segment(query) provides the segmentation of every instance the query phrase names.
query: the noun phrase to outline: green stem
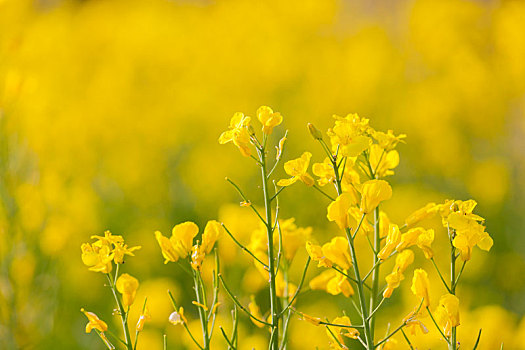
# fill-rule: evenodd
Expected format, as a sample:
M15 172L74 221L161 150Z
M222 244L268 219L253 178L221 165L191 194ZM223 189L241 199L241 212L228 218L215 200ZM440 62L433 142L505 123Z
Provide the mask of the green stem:
M376 317L374 317L375 312L379 306L377 304L377 297L379 286L380 260L377 255L381 248L380 236L379 221L379 206L374 209L374 245L373 249L375 254L374 255L374 267L372 275L372 289L370 299L370 332L372 340L374 339L375 329L375 323Z
M355 250L354 243L354 239L351 232L349 228L345 228L345 232L347 237L354 271L355 278L357 282L357 288L359 300L361 308L361 313L364 327L365 339L367 346L367 350L374 350L374 342L370 330L370 326L368 320L368 312L365 297L364 291L363 284L360 274L357 257ZM336 179L336 185L338 195L343 194L342 189L341 180L339 174L339 170L336 161L332 158L332 166L333 166ZM356 230L355 235L356 235L360 226L360 224ZM364 215L362 216L361 222L363 221Z
M448 292L452 294L452 291L445 280L438 267L433 257L430 259L434 266L442 282L446 288Z
M451 288L450 293L453 295L457 294L456 293L456 273L455 268L457 256L456 255L456 249L452 243L451 245L451 280L450 285L451 283ZM455 326L453 326L451 332L451 337L449 345L449 349L452 350L456 350L457 348L457 342L456 338L457 334L457 330ZM453 231L451 236L453 239L454 233L454 232Z
M271 326L271 333L270 350L279 350L279 302L277 298L276 287L275 262L274 258L273 235L272 219L271 198L268 186L268 178L265 149L266 147L266 136L263 145L263 150L260 154L261 170L261 176L263 191L266 216L265 225L266 225L268 245L268 260L270 292Z
M115 282L112 277L110 273L106 274L106 275L109 281L112 292L117 305L118 310L121 317L121 320L125 338L126 346L127 350L133 350L133 346L131 342L131 338L128 326L127 320L126 313L122 304L117 294L116 288L115 286Z
M210 350L210 341L208 333L208 324L206 312L201 306L197 306L201 325L203 340L203 350ZM202 281L199 275L201 273L194 270L193 272L194 286L197 304L198 303L202 305L206 303L202 294Z

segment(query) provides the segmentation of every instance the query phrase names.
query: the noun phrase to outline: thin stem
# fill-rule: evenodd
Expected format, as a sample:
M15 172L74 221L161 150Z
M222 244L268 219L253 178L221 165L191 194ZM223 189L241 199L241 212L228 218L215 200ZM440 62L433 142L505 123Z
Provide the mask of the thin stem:
M259 319L250 313L249 310L244 307L232 293L227 286L224 281L223 277L219 273L219 278L225 290L228 295L237 306L248 315L248 316L256 321L271 327L273 325L272 324L265 321Z
M237 240L224 224L225 223L221 223L227 233L232 239L242 250L246 252L251 256L258 262L263 265L263 266L267 271L268 269L268 265L266 264L258 258L247 248Z
M278 316L279 318L283 316L285 312L289 309L299 294L303 285L308 268L311 261L311 257L308 257L303 272L299 286L298 286L296 291L286 307L280 312Z
M373 317L378 310L379 310L383 303L386 299L387 298L382 298L382 299L374 310L371 310L371 312L368 318L369 320L372 319L373 319Z
M442 282L446 288L448 292L452 294L452 292L450 288L445 280L438 267L433 257L430 259L434 266Z
M414 350L414 348L406 334L402 328L401 331L404 338L409 346L411 350Z
M198 306L199 317L201 325L203 341L203 346L204 350L209 350L210 346L210 340L208 334L208 325L206 311L200 306ZM194 286L196 298L197 303L204 305L206 304L205 298L202 294L202 280L200 277L200 272L195 270L193 274L194 276Z
M136 329L136 332L134 346L133 348L136 350L137 346L137 345L139 334L140 333L138 329ZM147 296L144 301L144 302L142 310L142 314L144 314L147 302Z
M353 282L357 284L359 284L359 282L354 278L349 275L342 270L336 267L337 266L332 266L331 268L344 276ZM363 284L367 289L371 290L371 287L367 285L367 284L363 282Z
M227 181L234 186L234 187L241 196L244 201L250 203L252 202L247 198L239 187L239 186L234 183L231 179L227 178L226 177L226 181ZM266 221L264 219L261 215L253 205L248 206L250 207L264 224L267 225Z
M266 215L265 225L267 230L268 250L268 263L269 273L270 295L270 300L272 336L271 335L270 348L272 350L278 350L279 346L279 319L278 315L279 311L278 308L279 308L276 290L276 276L275 274L276 270L274 256L272 217L272 212L271 201L268 186L268 178L265 149L267 138L265 134L263 145L263 151L260 155L261 169L261 176L263 193Z
M372 317L379 308L384 300L384 297L376 308L377 301L377 297L379 286L380 260L377 255L381 248L380 238L379 219L379 206L377 206L374 211L374 244L373 248L374 254L374 266L372 276L372 289L370 299L370 331L372 339L374 339L375 327L375 317Z
M128 326L127 321L126 313L122 304L119 297L118 297L115 285L115 281L112 278L111 274L106 274L106 275L109 281L112 292L117 305L118 310L121 317L122 325L124 333L125 338L126 346L128 350L133 350L133 347L131 343L131 338Z
M270 199L270 201L273 201L286 187L285 185L284 187L280 187L276 192Z
M232 350L236 348L235 347L230 340L226 334L222 326L219 327L219 328L223 336L227 342L228 344L228 348L229 350L232 349Z
M450 283L451 285L451 289L450 293L454 295L456 294L456 272L455 268L457 256L456 255L456 249L452 243L455 235L455 231L450 232L451 242L451 279ZM457 326L453 326L451 332L451 337L449 345L449 350L457 350L457 342L456 338L457 334Z
M326 197L332 201L335 201L335 199L324 191L319 187L315 184L312 187L314 188Z
M199 343L193 335L190 330L183 318L182 320L182 324L191 339L194 343L200 350L204 350L204 349ZM175 311L179 310L178 309L174 298L170 290L167 291L170 301Z
M429 307L427 306L426 308L428 313L430 316L435 326L438 330L445 341L450 345L450 341L449 340L442 331L438 324L437 323L431 312Z
M456 278L454 283L453 284L453 291L456 288L459 282L459 281L464 269L467 262L468 261L464 261L460 270Z

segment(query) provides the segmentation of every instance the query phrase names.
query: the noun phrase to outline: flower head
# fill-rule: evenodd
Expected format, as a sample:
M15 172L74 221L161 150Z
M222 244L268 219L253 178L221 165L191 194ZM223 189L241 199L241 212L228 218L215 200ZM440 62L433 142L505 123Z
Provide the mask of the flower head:
M250 143L250 135L248 130L248 126L250 125L251 118L242 113L238 112L233 115L230 121L230 125L228 130L222 133L219 138L219 144L225 144L231 142L237 147L238 147L242 155L248 157L252 154L249 147Z
M209 220L205 227L204 232L202 236L202 241L201 248L206 254L210 253L215 243L218 239L223 233L225 231L223 227L219 222L214 220Z
M344 229L349 227L349 210L352 204L352 199L350 195L346 193L343 193L337 197L336 200L330 203L327 209L327 217L329 221L335 221L340 229L345 230Z
M450 336L452 328L460 325L459 304L459 299L455 295L449 294L445 294L440 298L439 305L435 313L438 324L443 328L445 335Z
M270 107L264 106L258 108L256 115L258 119L264 127L262 129L264 133L268 135L272 133L274 127L282 123L283 118L281 114L273 111Z
M312 154L309 152L304 152L301 157L287 162L284 165L285 172L292 177L288 179L282 179L278 181L277 186L289 186L293 184L298 181L302 181L304 183L308 186L314 186L314 180L308 172L307 172Z
M361 192L361 203L360 208L363 213L369 213L373 211L382 201L390 199L392 195L392 189L388 183L383 180L370 180L364 183Z
M117 279L116 283L116 287L118 291L122 294L122 302L125 307L127 307L133 304L139 284L138 280L132 276L126 273L124 273Z
M423 307L427 307L430 305L429 290L429 284L428 275L425 270L421 269L415 269L411 289L414 295L418 297L423 299Z
M107 324L103 321L99 319L99 318L95 313L86 311L82 308L81 310L85 315L88 319L88 324L87 324L85 329L86 333L90 333L93 329L95 329L101 332L105 332L108 328Z
M336 152L339 147L339 154L344 157L355 157L359 155L370 146L371 140L369 137L364 135L368 128L368 119L362 119L356 114L349 114L344 118L337 116L333 116L336 120L334 127L329 130L327 134L329 135L332 146L332 151Z

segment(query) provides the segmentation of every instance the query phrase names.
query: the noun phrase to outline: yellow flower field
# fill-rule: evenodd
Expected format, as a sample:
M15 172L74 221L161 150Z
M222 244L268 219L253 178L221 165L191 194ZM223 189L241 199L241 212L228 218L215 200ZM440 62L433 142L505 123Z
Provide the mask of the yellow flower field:
M525 349L525 218L525 3L517 0L406 0L373 2L361 0L220 1L192 0L0 0L0 349L383 349Z

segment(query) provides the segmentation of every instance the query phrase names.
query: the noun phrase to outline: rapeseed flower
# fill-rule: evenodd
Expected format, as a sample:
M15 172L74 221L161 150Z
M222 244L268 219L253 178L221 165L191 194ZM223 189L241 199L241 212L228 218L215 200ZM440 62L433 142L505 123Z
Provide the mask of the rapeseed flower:
M132 276L126 273L124 273L118 277L116 283L116 287L118 291L122 294L122 303L124 307L128 307L133 304L139 284L138 280Z
M262 123L263 127L262 129L264 133L268 135L272 133L274 127L282 123L283 118L281 114L273 111L270 107L264 106L260 106L256 112L258 120Z
M250 143L250 134L248 128L250 124L251 118L242 113L238 112L233 115L230 121L230 125L228 130L222 133L219 138L219 144L225 144L231 142L238 148L243 156L248 157L252 154L249 147Z
M459 304L459 299L455 295L449 294L444 294L440 299L439 304L435 312L437 322L442 328L446 336L450 336L452 328L460 325Z
M411 289L414 295L418 297L423 299L423 307L429 307L430 303L429 292L429 285L428 275L425 270L421 269L416 269L414 272Z
M301 157L287 162L284 165L285 172L292 177L288 179L282 179L277 182L277 186L289 186L293 184L298 181L302 181L304 183L308 186L313 186L315 182L311 175L307 173L312 154L309 152L304 152Z
M375 180L370 180L364 183L361 190L361 201L360 208L363 213L369 213L373 211L382 201L390 199L392 195L392 189L388 182L381 180L373 179Z

